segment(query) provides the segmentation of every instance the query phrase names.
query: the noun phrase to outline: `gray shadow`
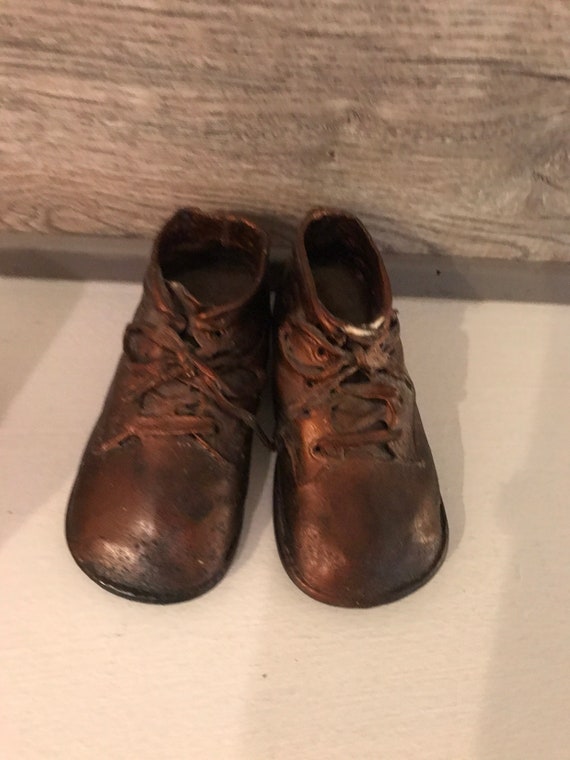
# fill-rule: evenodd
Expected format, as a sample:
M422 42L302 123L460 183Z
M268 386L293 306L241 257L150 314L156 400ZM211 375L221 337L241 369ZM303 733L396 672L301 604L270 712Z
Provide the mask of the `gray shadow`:
M0 277L17 280L55 280L68 283L94 280L140 282L147 262L149 242L141 239L103 238L71 235L59 236L32 234L0 233ZM53 291L44 292L31 286L23 292L23 299L19 304L19 313L12 313L3 317L0 350L1 366L10 368L10 373L3 373L0 397L0 419L14 395L23 385L28 374L32 371L71 312L81 293L82 285L61 287L56 300Z
M111 240L107 249L104 241L97 241L94 247L101 246L96 250L83 250L74 246L81 245L82 240L74 241L72 246L71 241L67 241L67 248L62 246L61 250L51 250L51 244L45 249L39 241L36 246L24 245L0 246L0 276L30 278L48 280L139 282L141 282L149 258L142 253L147 251L149 245L148 241L139 241L141 254L126 250L124 245L117 245L116 241Z
M466 303L461 301L451 301L442 308L426 310L425 316L420 314L417 308L411 309L413 321L405 310L402 316L402 337L407 365L416 389L417 402L437 469L441 492L449 524L449 542L448 557L452 556L460 544L465 530L466 519L463 494L464 474L464 453L459 415L460 404L465 400L465 385L468 356L468 338L462 326ZM407 337L411 332L414 336L413 340Z
M11 405L41 361L62 327L68 320L83 291L82 282L91 280L140 281L146 262L145 257L136 253L148 250L148 243L140 240L99 239L82 236L44 236L35 234L0 233L0 275L6 283L13 282L18 285L18 309L5 314L6 302L0 304L0 366L7 369L0 378L0 425ZM36 469L25 492L31 494L26 501L6 505L6 514L0 522L0 541L14 533L47 497L57 490L66 474L62 470L63 463L57 445L35 453L36 440L30 440L25 455ZM54 394L48 399L40 400L33 417L39 428L48 429L53 423ZM65 388L66 372L62 366L60 390ZM51 288L41 288L41 280L54 280Z
M449 523L449 558L454 554L464 535L466 518L463 495L464 475L464 453L459 414L460 404L465 401L465 387L468 359L468 337L462 326L467 303L485 298L485 291L480 280L466 269L460 259L419 239L402 229L398 229L399 244L406 247L402 249L395 248L393 243L383 246L383 255L392 284L396 309L399 297L447 299L441 308L427 310L425 317L414 308L416 323L412 324L405 314L401 318L402 340L407 364L416 389L417 402L436 465L443 500ZM408 254L406 250L417 250L429 246L427 255ZM414 340L407 339L407 330L414 335ZM393 239L395 227L391 225Z
M30 280L15 280L4 279L3 286L18 282L18 309L7 313L8 305L6 298L0 305L0 365L3 369L0 381L0 425L4 425L10 409L34 372L62 327L70 317L83 289L82 284L58 283L57 290L41 288L40 283ZM5 512L0 520L0 543L16 532L39 505L45 502L46 494L51 494L60 486L62 478L62 459L58 445L40 449L40 442L34 438L23 444L21 439L15 438L7 458L21 448L20 455L28 461L33 469L29 474L29 479L24 490L28 497L17 502L3 505ZM53 423L53 397L38 400L38 407L30 411L38 429L47 430ZM62 367L61 383L65 383L65 368ZM7 472L2 473L3 478L10 477L9 466Z
M340 610L317 603L297 590L280 567L271 574L270 584L274 584L275 593L265 592L266 606L258 626L258 648L254 658L242 742L243 755L256 760L270 756L306 756L298 737L317 732L313 723L307 726L307 715L325 726L320 734L319 755L312 746L305 749L307 757L339 756L344 742L349 743L351 734L342 728L355 717L359 700L375 698L375 685L382 676L382 657L369 625L386 626L386 608L366 610ZM456 551L464 534L465 516L463 497L463 447L458 407L464 401L468 354L468 339L462 325L467 301L451 300L442 309L427 308L424 314L420 303L401 303L402 339L410 372L416 386L419 406L434 455L450 525L450 556ZM408 275L403 261L408 255L392 249L385 258L394 287L394 305L398 309L400 298L438 287L441 275L434 269L425 268L415 278ZM449 260L448 275L472 301L479 297L476 287L455 270ZM335 657L335 666L330 672L338 674L338 658L346 664L346 679L341 684L329 674L324 662L329 655ZM378 757L380 721L363 740L371 748L366 757ZM302 655L290 646L300 638L315 643L309 656L305 647ZM357 694L352 676L356 672L370 676L359 682ZM368 636L358 639L359 620L367 627ZM301 680L290 678L290 672L297 673ZM344 744L345 753L350 756L349 747ZM323 714L314 706L322 704Z
M254 436L251 458L249 485L244 512L244 518L241 537L233 564L230 572L237 571L254 555L260 539L267 525L272 519L272 514L270 506L262 505L261 495L270 473L271 453L257 436ZM274 423L270 375L261 399L257 417L262 427L268 434L272 434ZM258 511L265 506L264 514L259 515Z
M374 237L380 242L396 294L416 297L536 302L570 304L570 266L563 262L509 261L498 259L470 259L457 256L398 227L394 220L387 220L385 237L381 230ZM0 275L27 278L140 282L147 264L152 241L144 238L130 238L0 233ZM288 259L296 232L295 220L283 220L276 216L247 210L236 212L243 213L268 231L271 245L270 282L274 288L280 280L284 261Z
M498 527L510 547L508 574L504 580L496 618L497 628L493 652L488 668L487 685L480 725L478 757L484 760L491 758L514 760L534 758L565 760L570 756L570 724L568 717L570 690L570 565L569 558L570 519L568 510L570 429L570 404L568 398L570 383L570 345L565 323L552 314L539 387L535 398L526 400L536 408L526 460L504 490L498 509Z
M81 294L82 288L80 284L74 286L67 283L58 293L58 297L54 300L52 291L47 292L38 287L32 281L23 287L20 280L18 290L19 295L18 310L3 314L0 343L0 365L9 371L3 371L0 383L0 420L3 418L12 400L19 392L49 346L72 311ZM2 304L0 313L4 312L6 305ZM10 282L9 278L4 278L4 285Z

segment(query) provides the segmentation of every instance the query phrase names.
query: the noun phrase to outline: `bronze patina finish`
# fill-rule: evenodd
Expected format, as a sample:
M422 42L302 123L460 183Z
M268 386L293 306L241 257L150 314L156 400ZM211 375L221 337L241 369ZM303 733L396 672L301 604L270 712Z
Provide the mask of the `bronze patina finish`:
M323 602L346 607L369 607L396 600L423 585L441 565L447 548L448 529L434 464L415 401L415 390L405 367L397 314L392 307L391 286L379 251L358 219L340 211L318 209L309 214L300 230L291 264L277 304L276 399L278 418L278 454L275 477L275 523L278 546L285 569L302 591Z
M101 586L120 595L140 601L166 603L190 599L210 589L223 577L233 556L241 526L247 483L252 430L258 428L254 415L265 378L270 316L266 284L267 246L265 235L248 220L226 215L209 215L190 208L177 212L158 234L146 276L142 300L124 336L124 350L100 417L88 443L71 496L67 516L67 539L72 555L83 570Z

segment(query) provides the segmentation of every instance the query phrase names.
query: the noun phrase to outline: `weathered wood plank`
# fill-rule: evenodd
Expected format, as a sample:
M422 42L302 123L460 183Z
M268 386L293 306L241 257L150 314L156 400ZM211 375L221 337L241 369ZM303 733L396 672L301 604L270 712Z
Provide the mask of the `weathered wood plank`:
M297 0L234 2L227 0L149 0L93 2L89 0L4 0L0 10L0 230L149 235L173 207L184 204L241 209L262 219L280 242L307 207L318 204L339 205L361 214L377 236L402 251L512 258L570 260L570 4L565 0L428 0L413 4L394 0Z

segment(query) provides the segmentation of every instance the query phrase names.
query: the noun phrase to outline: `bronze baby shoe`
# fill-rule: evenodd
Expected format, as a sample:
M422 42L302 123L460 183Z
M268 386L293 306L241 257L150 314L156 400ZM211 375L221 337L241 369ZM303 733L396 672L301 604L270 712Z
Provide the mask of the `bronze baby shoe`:
M166 603L190 599L210 589L223 577L233 556L240 530L247 486L252 430L258 428L254 415L264 381L268 345L269 303L266 285L267 247L265 235L249 221L232 216L210 215L192 209L178 211L158 234L146 276L142 301L124 335L124 350L100 417L88 443L70 499L66 524L68 545L78 565L100 586L125 597L147 602Z
M392 308L391 286L380 253L359 220L341 211L316 210L309 214L299 231L293 258L277 304L276 394L278 445L274 492L275 525L278 548L286 571L301 590L322 602L345 607L369 607L396 600L423 585L442 564L449 535L434 464L415 401L415 390L404 363L397 313Z

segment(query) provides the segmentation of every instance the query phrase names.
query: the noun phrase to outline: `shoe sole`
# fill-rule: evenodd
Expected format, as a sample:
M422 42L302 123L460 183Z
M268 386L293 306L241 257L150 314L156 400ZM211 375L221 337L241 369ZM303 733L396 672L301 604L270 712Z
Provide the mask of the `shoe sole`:
M74 561L86 576L104 590L120 597L140 603L162 605L175 604L192 600L206 593L218 584L225 576L234 557L237 548L238 540L236 540L230 551L223 569L203 584L190 590L175 594L147 594L133 588L114 583L103 578L88 564L81 563L72 553Z
M217 585L226 575L233 561L238 547L243 525L244 511L242 507L241 514L241 520L233 540L226 555L224 564L219 572L200 585L174 594L156 594L146 593L131 587L115 583L104 578L95 568L92 564L80 560L74 553L66 536L66 541L70 553L75 563L86 576L101 588L117 596L133 601L148 604L164 605L173 604L189 601L203 595Z

